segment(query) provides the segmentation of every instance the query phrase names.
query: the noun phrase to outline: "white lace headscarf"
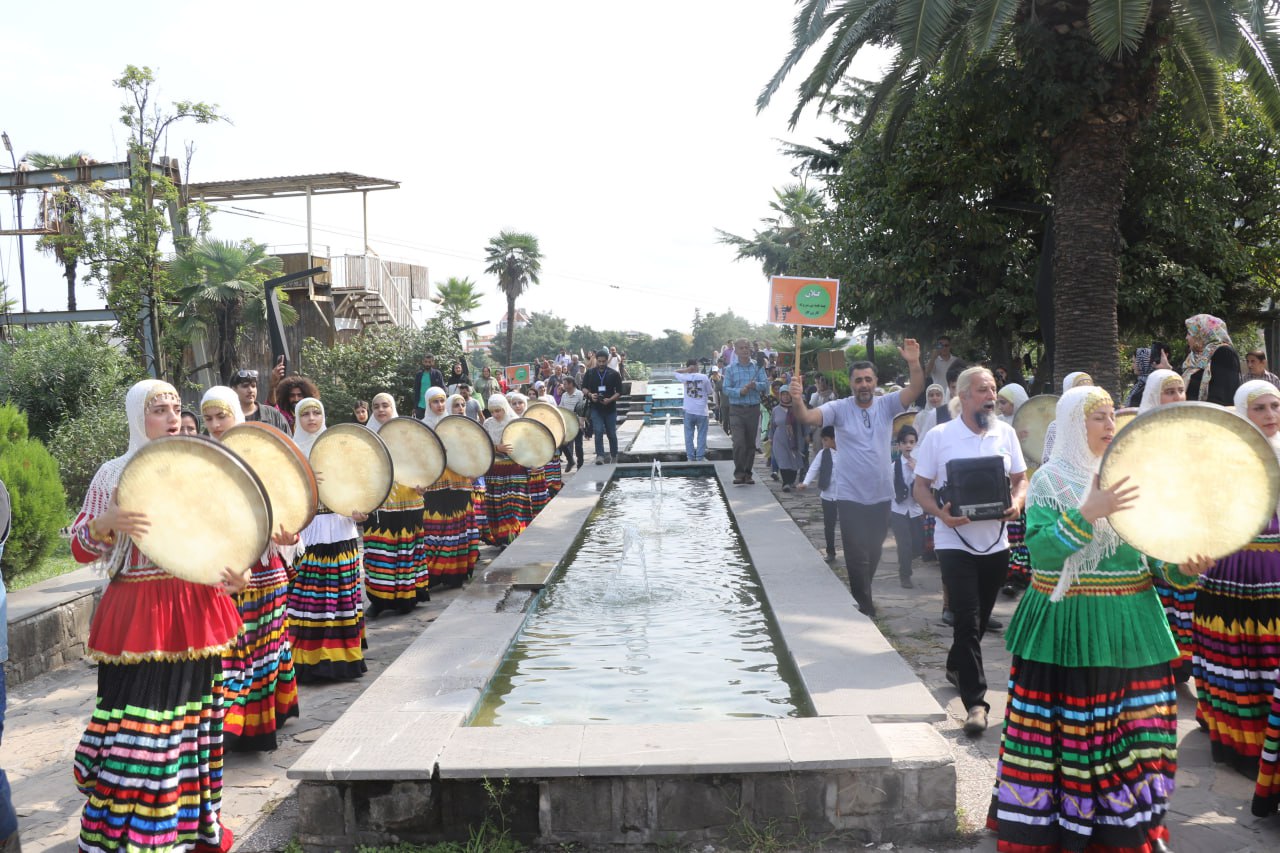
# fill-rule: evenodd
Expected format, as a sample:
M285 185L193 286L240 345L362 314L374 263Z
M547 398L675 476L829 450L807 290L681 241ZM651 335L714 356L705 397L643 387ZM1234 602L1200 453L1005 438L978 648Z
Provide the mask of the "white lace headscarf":
M1248 408L1253 401L1263 396L1275 396L1280 398L1280 390L1267 380L1251 380L1242 384L1237 390L1234 396L1235 412L1240 416L1248 420ZM1274 436L1267 439L1280 462L1280 431Z
M465 416L466 412L466 398L459 393L456 393L449 396L446 401L446 415L454 414L453 409L456 402L461 402L463 410L461 414Z
M523 403L526 410L528 405L528 397L522 393L516 392L510 392L506 395L509 403L510 412L508 417L517 418L523 416L516 413L514 405L517 401Z
M1161 406L1161 396L1167 383L1171 381L1184 382L1181 376L1173 370L1163 369L1157 369L1148 374L1139 407L1139 414Z
M423 400L426 404L426 409L422 419L424 423L434 430L438 421L449 414L447 403L448 394L445 390L437 386L432 386L426 390ZM446 399L446 408L444 414L440 415L436 415L430 408L430 403L432 399L437 397Z
M1057 436L1052 458L1042 466L1032 478L1027 500L1028 505L1046 506L1058 511L1078 510L1090 492L1101 461L1089 448L1086 424L1087 417L1097 406L1114 404L1106 389L1092 386L1083 386L1066 391L1056 405ZM1100 518L1093 522L1093 537L1090 542L1067 558L1056 586L1051 595L1051 601L1060 601L1073 583L1085 572L1091 571L1116 552L1120 539L1106 518Z
M212 386L206 391L201 400L200 409L203 417L206 407L222 410L232 415L234 421L233 426L244 423L245 419L239 397L232 388L225 386Z
M301 425L301 415L304 411L313 410L319 411L323 419L326 417L325 409L321 401L312 397L306 397L296 404L294 410L294 427L293 438L295 443L305 456L309 457L313 446L316 440L327 428L327 421L323 420L318 430L313 433L306 432Z
M180 398L174 386L161 380L149 379L134 384L126 394L125 404L129 433L129 444L124 454L105 463L98 469L87 491L82 508L73 528L73 533L107 511L123 470L128 462L149 440L146 431L146 413L150 405L160 397L180 402ZM113 575L122 567L131 542L128 536L118 536L114 547L94 564Z
M398 412L394 398L389 393L381 392L374 396L370 406L384 400L390 404L391 410L391 416L388 420L398 417ZM372 407L371 412L367 425L376 435L384 424L378 421L372 412Z
M1014 415L1016 415L1017 411L1029 398L1028 394L1020 384L1011 382L1003 386L998 392L998 396L1006 400L1012 404L1014 410L1012 415L1006 416L1000 414L1000 419L1007 423L1011 423Z

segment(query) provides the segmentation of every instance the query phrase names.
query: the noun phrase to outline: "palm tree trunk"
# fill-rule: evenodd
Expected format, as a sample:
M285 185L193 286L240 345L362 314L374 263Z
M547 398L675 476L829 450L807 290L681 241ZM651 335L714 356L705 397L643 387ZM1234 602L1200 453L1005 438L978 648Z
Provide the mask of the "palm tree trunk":
M507 333L506 356L505 365L511 365L513 346L513 340L515 328L515 297L512 295L508 295L507 302Z
M64 267L64 274L67 281L67 301L68 311L73 312L77 310L76 293L76 278L77 264L73 261L68 261Z

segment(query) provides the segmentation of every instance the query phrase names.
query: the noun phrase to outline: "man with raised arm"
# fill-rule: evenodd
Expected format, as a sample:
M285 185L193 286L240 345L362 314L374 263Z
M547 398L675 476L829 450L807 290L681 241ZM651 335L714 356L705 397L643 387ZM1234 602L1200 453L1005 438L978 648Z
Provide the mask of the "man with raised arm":
M924 373L920 360L920 346L915 339L906 339L899 351L910 371L910 382L902 391L876 397L877 378L876 365L866 361L855 362L850 367L849 378L853 396L828 402L813 410L806 405L799 373L793 376L790 388L796 417L803 423L814 426L834 426L838 452L833 481L846 567L852 594L860 610L869 617L876 616L871 584L888 530L890 508L894 493L890 469L893 419L915 401L925 388Z

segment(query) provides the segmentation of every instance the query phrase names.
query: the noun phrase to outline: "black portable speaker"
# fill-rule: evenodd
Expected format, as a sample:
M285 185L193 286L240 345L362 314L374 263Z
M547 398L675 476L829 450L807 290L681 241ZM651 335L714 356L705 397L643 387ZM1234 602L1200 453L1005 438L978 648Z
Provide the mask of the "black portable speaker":
M972 520L989 520L1002 518L1012 505L1009 479L1005 472L1003 456L988 456L984 457L953 459L946 463L947 481L939 496L940 504L951 502L950 512L953 517L966 516Z

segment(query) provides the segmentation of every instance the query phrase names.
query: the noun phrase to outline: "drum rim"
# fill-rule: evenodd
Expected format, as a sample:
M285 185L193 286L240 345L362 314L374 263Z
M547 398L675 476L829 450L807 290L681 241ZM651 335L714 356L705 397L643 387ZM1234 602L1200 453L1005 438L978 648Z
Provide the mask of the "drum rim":
M468 427L466 429L473 432L478 431L479 434L483 436L489 448L490 456L490 460L486 469L486 473L492 466L492 461L496 455L494 448L494 444L492 439L482 425L473 419L464 415L448 415L438 420L434 431L438 432L440 425L452 420L456 421L464 421L472 425L475 429ZM454 469L449 468L461 476L467 476L462 474ZM446 445L446 462L448 449ZM483 476L483 473L475 476ZM453 429L451 425L448 429ZM441 441L443 445L443 439Z
M551 432L555 449L563 447L566 440L564 436L567 435L568 430L564 423L565 419L563 414L560 413L560 407L541 401L530 403L526 410L525 414L527 417L529 409L540 408L550 409L556 412L560 417L562 437L558 443L555 442L555 432ZM547 430L551 431L550 426Z
M374 440L371 446L380 452L392 474L388 481L386 490L371 509L367 511L357 510L365 514L372 512L382 505L386 500L395 484L394 475L394 463L384 442L371 430L359 424L351 423L341 423L325 429L316 439L312 446L311 452L314 456L315 449L325 437L331 433L356 435L357 431Z
M397 422L415 425L410 429L421 430L430 435L440 452L443 463L440 472L431 483L425 485L429 487L434 484L448 467L447 449L431 427L419 419L402 415L391 419L382 425L378 436L381 440L381 430ZM412 488L417 488L410 484L400 482L395 476L394 456L392 455L393 483ZM390 447L387 451L390 455Z
M554 439L554 434L543 424L535 420L519 417L521 418L514 418L504 425L503 432L504 440L507 429L523 422L524 426L519 426L518 429L528 429L530 425L535 426L545 432L550 440L552 445L552 456L553 458L557 449ZM533 467L541 467L539 466L530 466Z
M582 429L579 422L577 413L572 410L562 406L557 405L556 408L560 409L565 420L566 426L566 438L562 447L566 446L573 442ZM574 426L574 434L568 437L568 425L571 419Z
M1197 410L1215 413L1210 418L1222 418L1221 424L1242 427L1246 442L1258 442L1257 448L1265 466L1274 468L1271 479L1272 491L1270 503L1264 513L1265 517L1250 538L1225 554L1208 555L1217 560L1237 551L1249 543L1270 521L1280 500L1280 461L1276 457L1267 438L1255 424L1231 410L1215 404L1199 401L1181 401L1174 403L1168 403L1135 416L1122 430L1118 431L1100 460L1098 474L1100 487L1106 488L1105 472L1108 460L1117 452L1121 436L1127 434L1131 436L1136 432L1130 428L1140 422L1150 422L1153 416L1168 417L1172 412ZM1120 532L1127 525L1122 517L1119 527L1113 526L1124 541L1142 553L1147 553L1144 549L1133 543Z
M1035 400L1045 398L1053 400L1053 409L1056 413L1056 404L1062 395L1047 393L1032 396L1018 408L1013 417L1011 425L1016 432L1019 425L1019 416L1024 413L1037 410L1028 408ZM1043 455L1043 442L1041 452L1038 457L1031 455L1023 444L1023 440L1019 438L1019 445L1026 459L1040 465L1044 464ZM1053 422L1054 418L1050 418L1049 424Z
M156 453L155 447L170 444L191 444L195 446L214 448L215 452L223 454L239 470L247 474L256 489L265 509L266 527L266 535L262 543L255 551L256 556L262 554L270 545L274 527L274 514L264 484L243 458L217 440L209 436L176 434L148 440L124 465L116 489L116 500L120 499L119 491L125 484L125 476L131 465L142 456ZM189 582L209 585L207 582L186 577L157 562L156 564L166 572ZM130 538L138 549L150 559L155 560L154 556L145 550L131 534Z
M299 465L308 485L310 495L309 508L304 521L298 530L290 533L300 533L311 523L318 511L319 501L318 484L308 458L288 435L278 428L264 422L244 422L229 429L224 437L242 426L265 433L279 440ZM275 522L274 507L272 513L273 525ZM268 492L268 501L270 504L270 496Z

